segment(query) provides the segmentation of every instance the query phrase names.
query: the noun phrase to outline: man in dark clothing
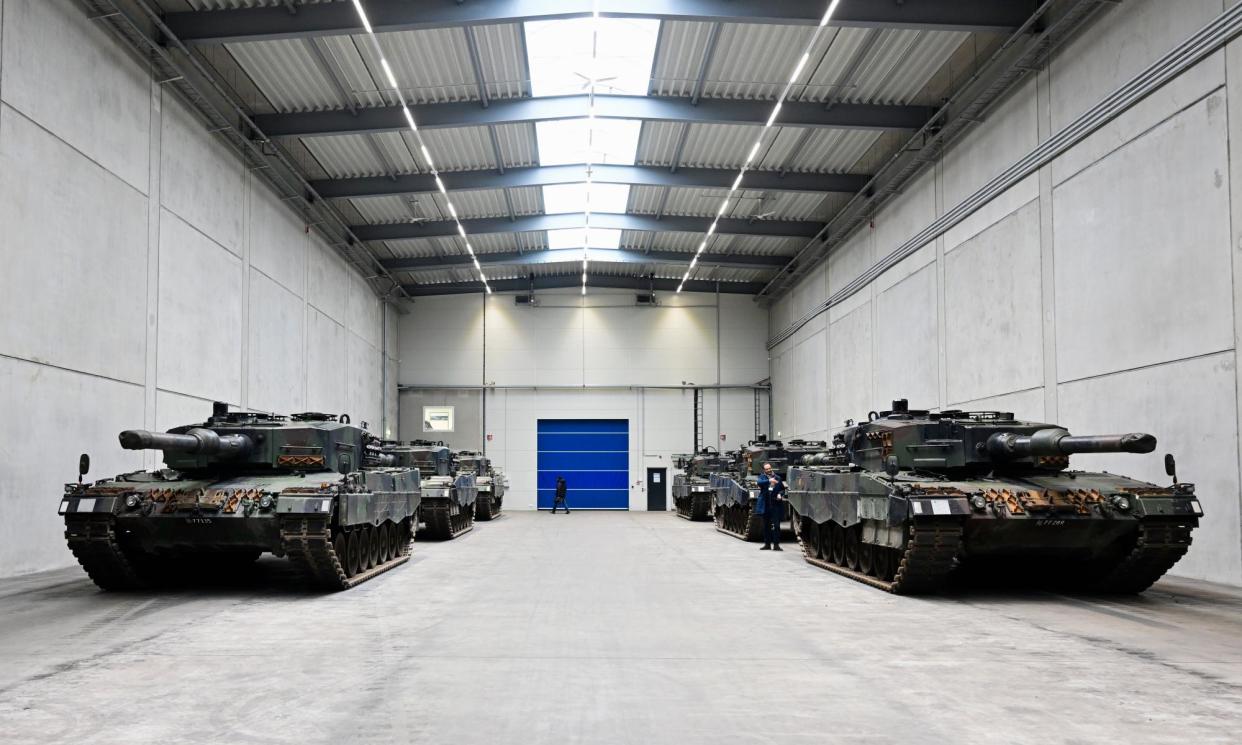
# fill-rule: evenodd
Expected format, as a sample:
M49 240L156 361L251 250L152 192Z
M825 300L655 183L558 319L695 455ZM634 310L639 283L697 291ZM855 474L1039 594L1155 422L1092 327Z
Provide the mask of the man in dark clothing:
M556 482L554 502L551 514L555 514L558 506L563 507L567 515L570 512L566 500L567 485L565 480L562 476L558 476Z
M754 511L763 516L764 526L764 544L760 550L783 550L780 546L780 527L783 516L785 485L770 463L763 463L763 471L758 478L760 492Z

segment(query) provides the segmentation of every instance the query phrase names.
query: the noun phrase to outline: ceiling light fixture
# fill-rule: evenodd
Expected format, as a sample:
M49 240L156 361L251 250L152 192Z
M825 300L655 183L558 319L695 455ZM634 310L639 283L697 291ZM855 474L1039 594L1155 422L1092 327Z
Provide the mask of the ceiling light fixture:
M369 39L374 53L379 60L385 76L392 89L393 95L397 98L410 129L419 144L419 148L440 192L445 196L448 210L456 224L457 230L464 242L468 253L473 260L487 294L491 294L492 290L468 240L467 233L451 201L447 201L448 193L411 111L399 86L394 73L383 52L361 0L353 0L353 5Z
M734 193L740 188L743 177L754 161L760 148L763 134L774 125L793 85L798 80L810 58L810 54L823 29L830 21L838 5L841 0L831 0L815 31L813 32L788 80L775 102L758 140L754 143L729 192L707 232L707 237L711 238L718 226L718 220L723 216ZM680 294L706 245L706 240L701 243L689 267L675 291Z

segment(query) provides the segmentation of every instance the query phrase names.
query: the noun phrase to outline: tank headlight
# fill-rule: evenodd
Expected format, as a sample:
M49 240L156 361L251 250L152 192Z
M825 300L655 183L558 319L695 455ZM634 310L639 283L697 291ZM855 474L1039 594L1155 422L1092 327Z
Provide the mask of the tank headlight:
M267 494L264 494L259 498L258 503L260 509L270 509L273 504L273 499L271 495Z
M973 509L979 512L985 511L987 506L987 502L983 495L976 494L970 498L970 503Z
M1117 494L1112 497L1111 500L1112 505L1119 511L1129 511L1132 506L1129 497L1123 494Z
M141 500L139 496L134 494L126 496L125 503L126 507L130 509L135 509L141 504Z

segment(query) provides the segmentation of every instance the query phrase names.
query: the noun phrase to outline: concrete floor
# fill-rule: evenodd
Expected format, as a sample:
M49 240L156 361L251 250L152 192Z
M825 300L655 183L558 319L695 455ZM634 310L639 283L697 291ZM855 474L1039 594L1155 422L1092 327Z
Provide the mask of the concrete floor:
M1107 600L976 592L938 600L893 597L806 565L794 549L777 555L665 513L576 513L569 516L514 512L451 543L416 545L414 561L354 590L329 596L289 590L283 561L261 561L253 579L229 587L144 595L101 594L76 568L0 582L0 738L6 743L175 742L624 743L862 743L1237 742L1242 725L1242 591L1172 579L1139 598Z

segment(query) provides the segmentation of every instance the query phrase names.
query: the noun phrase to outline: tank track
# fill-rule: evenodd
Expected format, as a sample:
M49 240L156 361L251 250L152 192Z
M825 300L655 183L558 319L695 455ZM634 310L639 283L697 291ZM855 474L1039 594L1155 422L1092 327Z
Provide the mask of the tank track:
M428 503L425 499L421 507L422 514L425 526L422 533L426 537L433 540L449 540L471 530L474 522L474 508L464 509L455 500L447 500L447 503Z
M763 520L762 515L757 515L750 506L731 505L723 507L718 506L715 511L716 530L748 542L757 542L761 540L763 531Z
M1136 594L1146 590L1166 573L1188 550L1192 542L1191 532L1195 526L1177 522L1141 522L1135 544L1114 566L1088 585L1088 591L1109 594Z
M822 556L808 536L811 527L804 523L798 533L805 560L811 564L879 589L896 594L924 594L941 590L951 570L961 542L962 526L960 522L928 521L909 525L905 547L901 549L874 547L870 551L890 551L892 563L876 554L870 560L871 572L836 562L831 556ZM829 524L822 526L812 523L818 536Z
M481 493L475 501L473 519L479 521L489 521L501 516L501 507L497 500L489 496L486 499Z
M128 591L144 589L151 585L151 578L138 561L131 559L117 540L114 518L110 514L93 517L74 517L66 520L65 538L71 551L92 581L104 591Z
M369 525L337 530L335 537L327 516L287 516L281 518L280 534L283 549L287 557L315 588L336 591L348 589L409 561L413 537L406 520L385 530ZM360 550L359 562L352 573L348 572L350 542L355 539L361 544L372 544L372 534L377 538L373 543L386 544ZM387 540L378 540L386 534Z
M675 499L676 514L680 517L692 521L704 521L712 519L711 507L713 499L710 493L693 494L681 499Z

